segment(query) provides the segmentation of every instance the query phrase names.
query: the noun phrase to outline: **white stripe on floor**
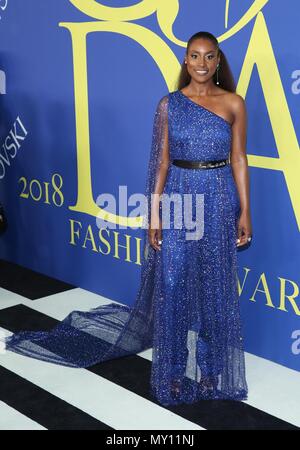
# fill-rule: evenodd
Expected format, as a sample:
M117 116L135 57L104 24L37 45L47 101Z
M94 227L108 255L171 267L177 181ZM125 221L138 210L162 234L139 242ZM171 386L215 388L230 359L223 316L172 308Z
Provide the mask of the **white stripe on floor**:
M300 427L300 373L271 361L264 359L252 354L246 353L246 374L249 390L249 398L245 403L253 406L274 416Z
M10 307L20 304L25 304L24 301L28 301L29 300L24 297L19 295L3 288L0 288L0 309L4 309Z
M139 396L103 378L84 369L75 369L57 365L25 357L12 352L7 352L0 356L0 364L4 367L81 410L110 426L116 429L131 430L145 430L149 429L162 430L195 430L203 428Z
M4 403L5 402L0 401L0 430L45 430L46 428L22 414L18 411Z
M73 310L79 310L86 311L97 306L107 304L112 302L119 303L88 291L78 288L41 298L42 299L31 300L2 288L0 288L0 310L6 308L20 304L22 304L45 314L58 320L61 320Z

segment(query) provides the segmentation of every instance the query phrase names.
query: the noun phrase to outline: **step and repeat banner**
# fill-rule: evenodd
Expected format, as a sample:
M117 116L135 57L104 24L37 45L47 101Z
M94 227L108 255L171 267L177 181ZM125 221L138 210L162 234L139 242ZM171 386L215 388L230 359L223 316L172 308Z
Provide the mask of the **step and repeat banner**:
M253 241L248 249L238 249L240 299L247 351L297 370L300 366L300 301L299 296L300 238L300 167L299 132L300 128L299 1L237 0L142 0L0 0L0 199L8 217L8 230L0 237L0 257L123 303L133 305L138 288L142 254L142 233L140 222L129 215L135 206L134 194L144 192L152 135L153 118L158 99L175 89L188 38L197 31L210 31L216 36L230 64L237 83L237 92L245 98L248 112L247 151L250 171ZM116 202L116 210L104 208L113 198ZM107 218L111 227L100 226L98 221Z

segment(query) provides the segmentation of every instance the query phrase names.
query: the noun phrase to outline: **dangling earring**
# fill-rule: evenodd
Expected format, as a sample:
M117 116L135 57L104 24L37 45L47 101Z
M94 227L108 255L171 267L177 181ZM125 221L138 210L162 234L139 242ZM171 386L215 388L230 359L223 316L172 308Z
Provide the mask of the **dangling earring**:
M219 63L217 66L217 79L216 84L219 85L219 81L218 77L219 71Z

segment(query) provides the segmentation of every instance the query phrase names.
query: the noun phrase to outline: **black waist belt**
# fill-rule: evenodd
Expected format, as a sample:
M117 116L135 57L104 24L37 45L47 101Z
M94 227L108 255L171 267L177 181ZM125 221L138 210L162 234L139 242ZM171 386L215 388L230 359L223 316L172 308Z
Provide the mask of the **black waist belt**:
M184 160L174 159L171 163L179 167L185 168L196 169L207 169L221 167L226 165L229 164L229 159L218 160L210 161L198 161Z

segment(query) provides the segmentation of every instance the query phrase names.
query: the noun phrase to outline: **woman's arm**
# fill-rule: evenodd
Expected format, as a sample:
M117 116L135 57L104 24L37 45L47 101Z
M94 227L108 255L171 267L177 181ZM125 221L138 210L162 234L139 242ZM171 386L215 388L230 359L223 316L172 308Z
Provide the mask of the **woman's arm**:
M234 120L232 126L232 144L230 156L230 160L234 178L240 198L241 212L238 227L238 236L237 246L241 246L248 243L248 238L252 236L252 230L250 208L250 195L249 193L250 187L247 154L246 153L247 129L247 113L244 99L240 95L236 94L232 97L231 103L232 111L234 116Z
M170 163L168 135L168 126L167 101L163 100L159 105L156 114L159 114L158 126L160 129L155 131L157 137L159 149L159 159L155 179L155 185L152 193L153 193L151 205L151 214L148 234L150 245L156 250L160 250L160 244L157 243L162 239L162 228L161 221L159 217L159 209L160 197L163 192Z

